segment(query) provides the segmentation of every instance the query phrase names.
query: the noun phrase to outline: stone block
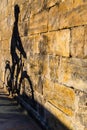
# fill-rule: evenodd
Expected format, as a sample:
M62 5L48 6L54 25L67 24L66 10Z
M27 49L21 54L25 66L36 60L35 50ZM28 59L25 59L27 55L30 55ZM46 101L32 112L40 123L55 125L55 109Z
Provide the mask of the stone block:
M9 40L6 40L2 41L2 49L3 51L7 51L10 50L10 45ZM10 54L10 51L9 52Z
M69 55L70 51L69 49L70 41L70 30L66 29L66 30L57 31L49 33L48 32L47 38L48 36L48 53L51 54L56 54L54 55L69 57L70 53Z
M55 41L57 41L56 38L57 40L56 36L56 32L51 32L46 34L47 38L47 42L48 40L47 45L47 52L50 56L51 55L55 54L54 46L57 42Z
M76 0L72 3L74 3L74 6L79 6L83 4L85 3L83 2L87 2L87 1L83 0Z
M81 90L85 90L86 89L87 79L86 81L87 77L87 59L82 59L84 60L80 59L73 58L69 59L64 59L66 58L62 59L61 60L59 71L59 76L60 74L59 78L59 82L68 85L66 86L70 86L77 89Z
M64 56L68 57L70 52L69 51L70 37L70 30L67 29L67 30L58 31L57 34L57 42L55 44L55 52L57 55Z
M40 40L40 36L39 35L35 35L35 43L33 45L33 53L35 54L39 54L40 53L39 48Z
M49 102L52 104L57 108L67 115L69 116L73 116L74 114L75 107L74 102L75 104L75 92L71 89L65 86L61 85L57 83L54 83L53 97Z
M29 30L29 21L25 21L20 24L19 25L19 32L20 36L24 37L22 36L28 36Z
M42 12L37 14L37 15L32 16L30 19L29 32L29 34L34 34L44 32L48 31L47 30L47 26L48 12L46 11L42 11Z
M58 80L58 76L59 76L58 72L59 68L59 62L60 60L59 56L55 56L51 55L49 57L49 67L50 71L49 69L50 73L50 78L53 82L57 82Z
M59 27L59 18L60 20L59 15L58 6L56 6L52 7L49 11L49 15L48 24L48 29L49 31L53 30L57 30Z
M30 71L30 73L34 75L38 75L39 71L38 58L39 60L38 55L33 56L35 55L31 55L29 58Z
M25 1L20 7L20 12L21 22L23 22L27 20L30 16L31 6L30 8L30 3L27 1Z
M27 56L27 59L26 59L29 63L29 59L30 55L33 55L34 54L33 49L34 51L33 45L35 44L35 40L34 36L28 36L26 37L21 37L22 44Z
M48 55L39 55L38 59L39 71L39 75L43 76L41 77L44 78L49 78L49 60Z
M43 95L45 100L48 101L52 100L53 98L53 94L54 86L53 82L49 79L46 79L45 77L43 84Z
M32 0L31 7L31 15L37 14L37 13L41 12L44 8L44 0L34 0L33 2Z
M71 2L70 6L67 2L64 4L60 5L59 9L60 17L60 28L66 28L76 26L87 24L87 12L86 14L87 10L87 4L86 3L82 5L76 6L77 5L74 6Z
M85 33L84 28L82 25L81 27L77 27L72 29L71 33L72 37L71 48L71 56L76 57L83 58L84 56L84 51L85 37Z
M78 112L81 114L87 114L87 100L86 93L84 92L79 92L79 97L78 108Z

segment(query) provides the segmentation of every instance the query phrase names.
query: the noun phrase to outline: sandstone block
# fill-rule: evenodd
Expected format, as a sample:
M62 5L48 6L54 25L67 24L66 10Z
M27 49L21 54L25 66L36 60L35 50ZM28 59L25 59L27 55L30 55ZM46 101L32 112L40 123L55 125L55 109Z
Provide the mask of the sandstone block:
M2 42L2 50L6 51L10 50L10 45L9 40L5 40L3 41Z
M38 59L39 71L39 75L43 76L41 77L44 78L49 78L49 60L48 55L39 55Z
M38 13L38 14L31 17L30 20L29 30L29 34L33 34L42 32L46 32L47 30L47 24L48 12L46 11L42 11L44 12Z
M55 108L57 108L67 115L69 116L73 116L75 107L74 103L75 101L75 94L73 90L69 88L65 87L67 86L59 85L58 83L54 83L53 97L49 102L55 106L57 107Z
M59 27L59 18L60 20L59 15L58 6L55 6L51 8L49 12L49 16L48 25L48 30L51 30L49 31L53 30L57 30Z
M21 21L22 22L26 21L30 16L30 13L31 9L29 1L25 1L25 3L21 5L20 9L20 13ZM23 1L24 0L22 0L22 1Z
M64 56L68 57L69 55L69 51L70 37L70 30L65 30L57 32L57 43L55 45L55 52L57 55Z
M46 79L45 77L43 84L43 95L46 101L49 101L53 99L53 94L54 86L53 82L49 79Z
M59 78L59 82L60 82L67 85L68 86L70 86L81 90L85 90L86 88L87 80L86 82L87 76L87 60L85 59L82 60L81 58L81 60L79 59L71 58L73 59L65 59L65 58L61 60L61 64L60 67L59 71L60 69L59 76L60 74Z
M29 21L26 21L22 23L19 25L19 32L20 36L27 36L29 32Z
M87 12L86 14L87 10L87 4L82 4L84 5L75 6L73 9L73 5L72 3L70 7L72 8L68 9L68 3L66 6L64 5L63 4L61 9L61 5L59 10L60 16L60 28L68 28L69 27L82 25L87 24ZM63 6L65 6L64 9L66 9L62 11Z
M29 57L29 61L30 69L30 73L34 75L38 75L39 71L38 59L38 55L33 56L35 55L33 55Z
M48 39L48 53L49 53L61 56L69 57L69 52L70 54L69 50L70 52L69 48L70 40L70 30L66 29L67 30L63 30L50 33L47 35Z
M40 36L36 35L35 38L35 43L33 45L33 53L35 54L39 54L40 53L39 48L40 40Z
M83 57L84 57L84 48L85 40L84 42L85 38L84 36L85 36L84 32L85 34L84 27L80 26L82 27L77 27L72 29L71 33L72 37L71 50L71 55L74 57L80 57L78 58Z
M34 53L34 48L33 47L35 43L35 39L34 36L29 36L25 37L21 37L22 44L24 49L27 56L27 59L25 59L29 62L30 55L33 55Z
M31 15L38 14L36 13L41 12L44 8L44 0L34 0L36 1L32 1L31 8Z
M58 72L59 68L59 59L60 61L59 56L54 56L50 55L49 58L49 63L50 75L50 79L54 82L58 81L58 76L59 76Z

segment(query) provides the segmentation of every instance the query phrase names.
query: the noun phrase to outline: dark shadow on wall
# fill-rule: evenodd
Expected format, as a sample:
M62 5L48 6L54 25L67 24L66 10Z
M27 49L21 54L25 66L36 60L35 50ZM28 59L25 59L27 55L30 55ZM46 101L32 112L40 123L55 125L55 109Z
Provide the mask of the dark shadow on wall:
M18 5L15 5L14 10L15 21L14 22L13 31L11 41L10 51L12 63L12 65L13 66L7 64L7 67L4 69L9 69L8 67L10 66L11 72L10 79L8 80L8 84L10 81L10 88L12 89L16 89L16 91L20 98L21 99L20 102L23 106L26 106L26 108L34 117L35 118L41 122L43 122L47 125L46 126L50 125L49 130L70 130L59 120L48 110L34 99L34 94L32 82L29 75L26 73L28 72L23 70L24 67L23 58L25 59L27 58L26 53L24 50L21 39L19 34L18 25L18 21L20 10ZM40 47L40 50L41 56L45 54L45 48L42 47L45 45L42 45L46 43L42 41L41 40L42 44ZM41 67L41 71L43 69L42 66L43 62L40 67ZM46 39L47 42L47 38L43 36L43 39ZM22 100L24 100L25 103L24 104ZM25 105L26 104L28 105ZM48 130L48 127L47 128Z
M26 61L27 55L26 57L26 52L24 50L21 39L18 28L18 24L20 9L18 5L16 4L14 7L14 15L15 19L13 29L11 40L10 50L12 65L10 65L10 61L6 60L5 71L4 79L5 85L7 88L9 92L10 95L12 92L12 96L15 92L19 94L20 94L21 88L22 90L23 95L27 95L28 94L28 90L30 90L30 95L28 95L32 98L31 99L33 103L34 97L32 83L28 74L27 75L27 71L24 71L24 62L23 57ZM28 85L29 87L29 88L27 87ZM23 90L24 88L24 92Z
M12 60L12 76L11 74L12 80L14 78L15 68L17 65L16 78L16 83L18 78L20 67L19 66L20 58L21 58L22 61L22 55L25 59L26 58L26 54L22 45L21 39L19 34L18 27L18 21L20 10L18 5L15 5L14 10L15 21L14 22L13 31L11 41L10 51ZM19 52L21 56L19 57L19 55L18 55ZM18 52L17 54L17 50Z

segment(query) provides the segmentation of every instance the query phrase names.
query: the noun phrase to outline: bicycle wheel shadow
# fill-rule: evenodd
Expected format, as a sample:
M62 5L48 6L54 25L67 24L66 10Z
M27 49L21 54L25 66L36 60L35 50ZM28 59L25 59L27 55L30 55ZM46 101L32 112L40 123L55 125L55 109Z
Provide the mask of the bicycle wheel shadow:
M23 72L20 79L19 88L19 93L23 98L24 100L32 105L34 104L34 92L32 82L29 75L28 76L27 71L23 71Z

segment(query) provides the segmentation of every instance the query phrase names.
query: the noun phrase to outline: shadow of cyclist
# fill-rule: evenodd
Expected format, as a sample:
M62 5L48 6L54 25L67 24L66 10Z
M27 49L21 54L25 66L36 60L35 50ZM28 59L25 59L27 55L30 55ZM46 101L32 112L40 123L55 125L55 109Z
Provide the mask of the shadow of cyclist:
M15 19L14 23L12 36L11 41L10 51L12 60L12 70L11 77L13 81L14 78L15 68L17 65L16 78L15 76L16 80L15 78L16 82L14 83L17 83L19 72L19 62L20 58L19 57L18 52L23 55L24 58L28 58L26 56L26 54L22 45L21 39L19 33L18 26L18 22L20 10L18 5L16 4L14 8L14 15ZM15 88L16 86L18 84L15 84Z

